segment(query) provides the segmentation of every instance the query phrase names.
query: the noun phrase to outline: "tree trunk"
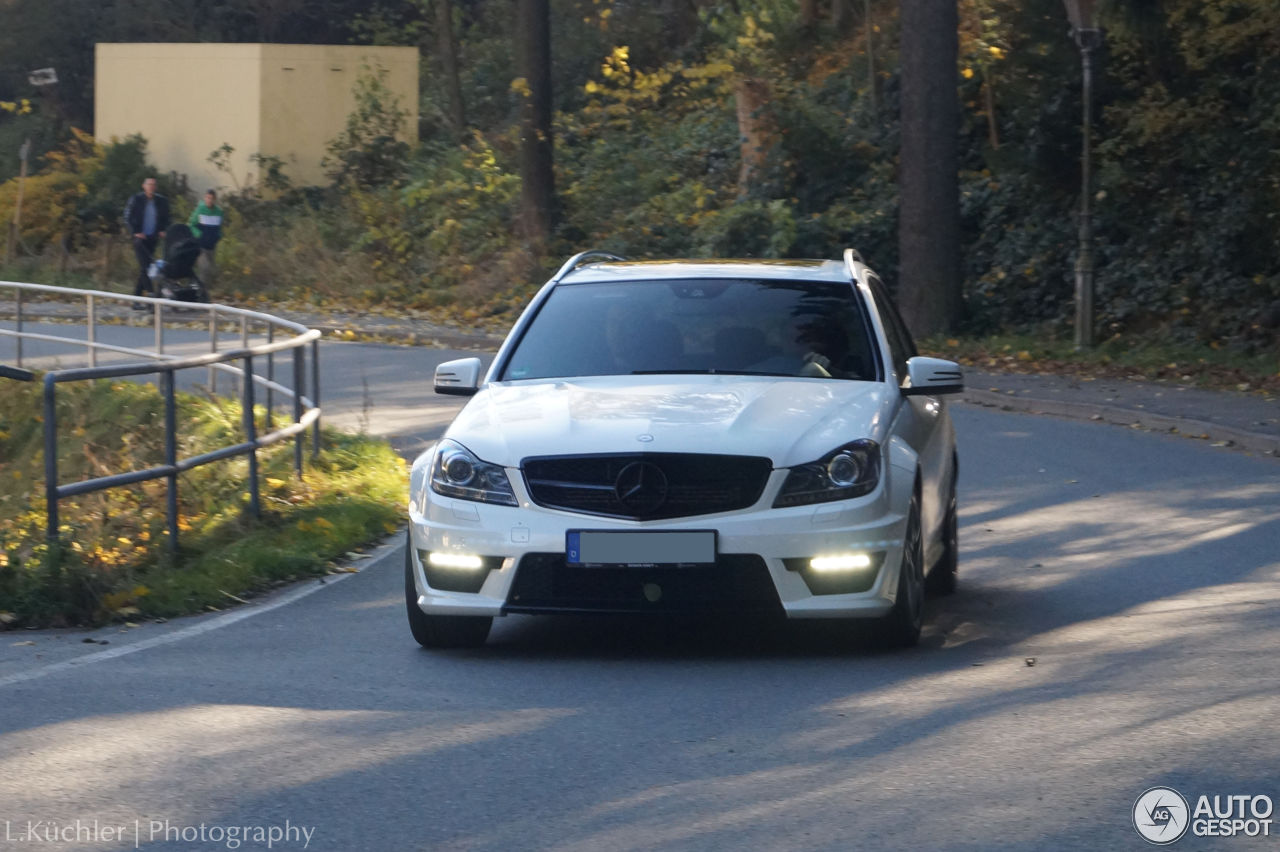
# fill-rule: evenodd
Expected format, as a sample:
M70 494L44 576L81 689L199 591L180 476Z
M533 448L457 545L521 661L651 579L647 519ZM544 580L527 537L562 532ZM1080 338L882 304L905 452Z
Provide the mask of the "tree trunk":
M740 139L740 168L738 186L740 196L746 196L758 183L777 135L776 121L769 111L770 92L768 83L762 79L746 77L737 80L733 86Z
M18 246L21 242L21 217L23 202L24 186L27 170L31 142L28 137L19 148L20 168L17 180L16 201L12 220L9 225L8 239L6 244L5 263L9 264L16 253Z
M674 47L686 45L696 33L699 25L698 8L692 0L663 0L660 9L663 35L667 44Z
M440 56L441 68L445 84L449 110L449 116L455 134L460 135L466 130L465 106L462 96L455 38L452 23L453 13L451 0L435 0L437 50Z
M829 13L829 18L833 31L839 35L847 35L851 28L853 16L851 6L853 0L832 0Z
M913 335L926 336L949 330L958 320L961 308L959 224L957 52L958 14L955 0L899 0L901 35L901 123L899 243L900 275L897 300Z
M521 231L526 239L536 242L546 242L555 227L555 195L553 165L551 54L549 0L518 0L518 22L520 67L528 88L522 107L520 161L522 180L521 207Z
M102 252L101 268L97 279L101 289L105 289L105 285L112 280L113 260L115 239L114 235L104 234L99 236Z
M1000 146L998 128L996 120L996 109L992 76L989 71L984 74L983 92L984 96L984 104L988 127L989 143L993 150L998 150Z
M875 25L872 17L870 0L864 0L864 24L866 32L866 47L868 74L868 94L873 115L879 111L880 91L880 85L878 71L875 58L874 45Z
M813 29L817 22L818 15L817 0L799 0L799 18L800 26L807 31Z

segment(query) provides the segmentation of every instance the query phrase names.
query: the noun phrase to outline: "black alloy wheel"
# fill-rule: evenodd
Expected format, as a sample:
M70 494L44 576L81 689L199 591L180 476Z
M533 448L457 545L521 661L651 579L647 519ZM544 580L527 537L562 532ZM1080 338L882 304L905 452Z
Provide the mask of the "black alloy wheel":
M924 584L924 561L919 492L918 487L912 498L904 540L897 596L893 607L884 620L885 638L891 646L905 648L917 645L921 634L923 620Z

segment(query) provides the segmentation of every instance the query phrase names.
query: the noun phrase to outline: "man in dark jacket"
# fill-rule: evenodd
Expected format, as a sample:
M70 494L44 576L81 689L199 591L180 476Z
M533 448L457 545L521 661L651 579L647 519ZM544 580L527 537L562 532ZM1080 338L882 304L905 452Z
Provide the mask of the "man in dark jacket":
M135 296L142 295L143 291L154 292L147 272L154 258L156 246L159 238L170 224L170 212L168 199L156 193L156 179L148 176L142 184L142 192L137 193L130 198L124 210L124 220L133 240L133 246L140 269L134 292ZM142 303L134 303L135 309L146 309Z

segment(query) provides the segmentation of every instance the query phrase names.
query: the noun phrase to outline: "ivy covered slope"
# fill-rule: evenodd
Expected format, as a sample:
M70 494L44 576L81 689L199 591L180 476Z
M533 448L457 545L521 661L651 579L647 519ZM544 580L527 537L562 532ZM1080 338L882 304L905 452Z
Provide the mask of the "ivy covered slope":
M463 320L506 323L557 260L588 245L636 256L832 256L852 244L892 280L897 264L900 69L897 0L673 0L641 4L602 0L553 0L550 18L554 229L541 237L522 229L521 153L525 110L542 85L517 64L525 32L512 33L510 0L459 3L382 0L373 6L342 1L329 16L267 21L280 39L418 45L422 52L421 143L413 150L395 141L406 115L373 73L359 84L353 121L330 145L331 186L290 189L288 163L270 161L271 193L230 199L221 293L276 302L287 294L321 304L446 311ZM1094 143L1099 327L1103 338L1229 349L1244 354L1273 351L1280 333L1280 32L1280 5L1272 0L1112 0L1099 3L1106 39L1098 57ZM962 117L960 163L965 311L958 331L1069 337L1081 141L1080 60L1060 0L959 0L959 63L953 76ZM128 286L129 258L98 243L116 225L102 210L145 171L145 141L127 140L100 150L74 138L66 125L89 121L82 99L66 105L66 122L44 106L23 107L17 82L0 80L0 97L14 106L0 117L0 178L14 173L7 143L21 128L39 147L21 274ZM15 21L6 50L47 55L70 68L85 68L84 45L42 22L67 0L16 0L0 11ZM253 40L253 4L234 4L240 12L197 33L131 31L127 40ZM0 186L0 214L15 194L12 182Z
M1148 339L1172 335L1178 340L1261 353L1275 347L1280 329L1280 139L1280 5L1266 0L1168 0L1162 3L1112 3L1100 69L1095 144L1094 225L1099 247L1098 302L1104 332ZM1001 147L974 146L984 171L970 175L964 202L973 236L966 257L970 304L983 329L1026 327L1031 319L1064 322L1070 306L1075 220L1068 215L1078 192L1079 113L1077 60L1049 4L1028 3L1022 14L1007 13L1006 40L997 84ZM1043 4L1045 22L1037 27L1026 11Z
M307 464L301 479L294 477L290 442L259 452L262 520L247 515L246 457L212 463L180 475L180 554L171 559L166 546L166 483L161 480L60 500L62 545L49 546L45 539L43 427L31 413L40 410L39 383L9 382L0 396L0 626L94 624L105 620L182 614L220 608L284 582L330 571L333 560L361 545L382 538L399 525L408 480L403 461L383 441L327 430L319 458ZM157 465L163 461L163 401L154 386L122 382L67 383L59 387L59 477L64 483ZM179 456L188 457L240 441L241 409L236 401L178 395Z

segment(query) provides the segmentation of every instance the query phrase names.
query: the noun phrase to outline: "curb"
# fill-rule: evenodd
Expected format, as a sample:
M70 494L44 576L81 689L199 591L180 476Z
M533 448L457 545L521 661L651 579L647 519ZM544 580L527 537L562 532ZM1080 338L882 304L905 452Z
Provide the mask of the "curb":
M455 349L468 351L481 350L496 350L503 340L502 336L496 337L484 333L456 331L436 325L426 330L415 330L400 328L378 328L351 323L331 321L314 322L304 315L295 315L293 320L323 331L327 339L348 330L360 337L404 345ZM281 313L288 319L287 313Z
M1171 433L1194 439L1209 440L1224 446L1280 458L1280 437L1183 417L1158 414L1123 407L1092 403L1067 402L1001 394L988 391L966 389L961 398L963 402L982 407L1027 413L1051 415L1071 419L1107 422L1111 424Z

